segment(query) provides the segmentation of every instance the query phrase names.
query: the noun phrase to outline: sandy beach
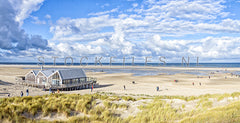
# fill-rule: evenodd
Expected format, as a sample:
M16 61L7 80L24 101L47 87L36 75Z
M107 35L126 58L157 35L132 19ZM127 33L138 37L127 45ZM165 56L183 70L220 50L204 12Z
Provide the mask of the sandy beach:
M96 77L100 87L96 88L91 92L90 89L85 89L74 91L63 91L60 93L72 93L87 94L87 93L104 92L115 93L121 95L129 94L138 95L138 94L145 95L180 95L187 96L209 94L217 94L239 92L240 88L239 77L230 73L236 71L240 71L240 68L204 68L164 67L138 66L83 66L47 66L45 67L78 68L90 68L94 69L98 68L125 69L130 68L139 69L150 70L160 69L169 70L209 70L217 72L208 73L210 71L206 71L205 76L193 75L194 74L179 73L171 75L165 74L157 75L139 76L135 76L131 73L114 73L96 72L92 72L86 71L87 77ZM24 75L32 69L25 69L28 68L40 68L36 65L0 65L0 93L9 93L13 96L20 96L20 92L23 91L25 96L26 89L28 88L30 92L30 96L41 95L48 94L48 91L43 91L40 89L16 84L15 77L17 76ZM0 97L7 97L7 94L0 94ZM227 73L222 73L217 71L230 71ZM155 91L157 86L159 86L159 91ZM125 84L126 89L122 88ZM135 80L135 84L131 83ZM174 82L175 79L179 82ZM211 77L209 80L209 75Z

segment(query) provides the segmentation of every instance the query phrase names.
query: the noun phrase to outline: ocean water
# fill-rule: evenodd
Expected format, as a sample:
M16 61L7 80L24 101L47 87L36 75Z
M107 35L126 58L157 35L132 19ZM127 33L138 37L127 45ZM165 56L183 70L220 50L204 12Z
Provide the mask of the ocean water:
M144 69L140 68L142 69L134 68L124 68L120 69L120 68L115 69L114 67L114 69L108 68L85 68L85 71L94 72L104 72L109 74L114 73L132 73L134 77L135 76L141 76L158 75L165 74L169 75L173 75L179 73L191 74L195 75L204 76L208 76L208 72L209 73L213 71L205 70L178 70L162 69Z
M210 73L213 72L227 73L231 73L230 71L224 71L204 70L180 70L173 70L165 68L164 67L188 67L193 68L197 67L208 68L212 67L215 68L231 68L235 67L240 68L240 63L199 63L199 65L193 64L193 63L188 66L185 65L185 66L180 63L168 63L163 67L159 68L155 69L133 68L113 68L109 67L101 68L84 68L85 71L98 72L104 72L109 74L114 73L131 73L135 76L142 76L157 75L164 74L171 75L181 73L197 75L202 76L209 76ZM37 64L38 63L25 63L21 62L15 63L1 63L0 61L0 64L9 65L35 65L37 66L33 68L24 68L27 69L40 69L39 65L38 67ZM149 63L148 66L159 66L159 64L157 63ZM112 63L112 66L122 66L122 63ZM136 63L133 65L138 66L145 66L145 64L143 63ZM236 71L232 73L234 74L240 75L240 71ZM132 66L132 64L130 63L126 63L125 66ZM56 67L58 65L64 65L64 63L56 63ZM75 63L72 65L79 66L81 65L79 63ZM104 66L109 66L109 63L103 63ZM45 65L53 65L53 63L45 63ZM88 65L94 65L94 63L88 63Z
M172 67L199 67L208 68L212 67L217 68L227 68L240 67L240 63L199 63L198 65L195 63L190 63L189 66L186 66L186 64L178 63L166 63L165 65L157 63L148 63L147 66L155 66ZM0 66L1 64L4 65L38 65L38 63L34 62L0 62ZM134 63L134 66L145 66L145 63ZM123 66L123 64L121 63L112 63L112 66ZM125 63L125 66L132 66L132 63ZM108 63L102 63L102 65L107 66L111 65ZM80 63L73 63L73 65L81 66L80 65ZM53 65L52 61L51 63L45 63L45 65ZM56 63L56 65L66 65L63 63ZM95 65L95 63L88 63L88 65ZM87 63L83 63L84 66ZM67 64L70 65L70 64L71 63ZM98 66L100 65L98 64L97 64Z

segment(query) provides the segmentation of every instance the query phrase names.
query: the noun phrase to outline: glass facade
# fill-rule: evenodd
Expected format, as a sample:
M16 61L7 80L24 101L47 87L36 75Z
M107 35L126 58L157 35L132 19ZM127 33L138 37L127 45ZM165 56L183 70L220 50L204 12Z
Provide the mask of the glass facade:
M58 85L59 86L60 85L59 81L60 83L60 78L58 74L59 73L55 73L52 77L52 84L54 85Z
M52 77L52 83L53 85L68 84L76 84L85 83L87 81L88 77L77 78L71 79L62 80L62 83L60 83L60 77L58 73L55 73Z
M63 79L62 84L78 84L83 83L87 80L86 79L84 76L83 78L79 78L71 79L64 80Z

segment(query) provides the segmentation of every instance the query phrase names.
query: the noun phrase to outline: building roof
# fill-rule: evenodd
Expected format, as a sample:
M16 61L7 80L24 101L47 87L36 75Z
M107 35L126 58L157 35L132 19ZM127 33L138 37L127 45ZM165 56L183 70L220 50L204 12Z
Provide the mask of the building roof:
M45 70L40 71L47 77L48 77L52 74L58 70L56 69L49 69Z
M83 69L48 69L46 70L42 70L41 72L47 77L51 76L53 73L59 72L60 76L61 76L62 80L71 79L77 78L86 77L86 75Z
M33 75L37 75L39 71L40 70L33 70L31 71L35 74Z
M86 75L83 69L62 69L57 71L59 72L62 79L62 80L71 79L77 78L86 77Z

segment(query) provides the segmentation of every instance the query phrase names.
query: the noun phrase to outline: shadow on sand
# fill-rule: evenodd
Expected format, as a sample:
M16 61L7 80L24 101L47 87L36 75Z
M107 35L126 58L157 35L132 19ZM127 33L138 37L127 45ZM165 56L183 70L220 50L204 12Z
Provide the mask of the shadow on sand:
M5 82L1 80L0 81L0 85L15 85L13 83Z
M94 88L102 88L114 85L112 84L106 84L104 85L100 85L97 87Z
M89 87L82 88L74 87L66 89L58 89L61 91L71 91L80 90L91 89L91 86L87 86ZM115 84L106 84L104 85L100 85L93 87L96 88L102 88L114 85ZM53 93L57 91L57 89L52 89ZM49 91L49 89L45 89L44 91Z

